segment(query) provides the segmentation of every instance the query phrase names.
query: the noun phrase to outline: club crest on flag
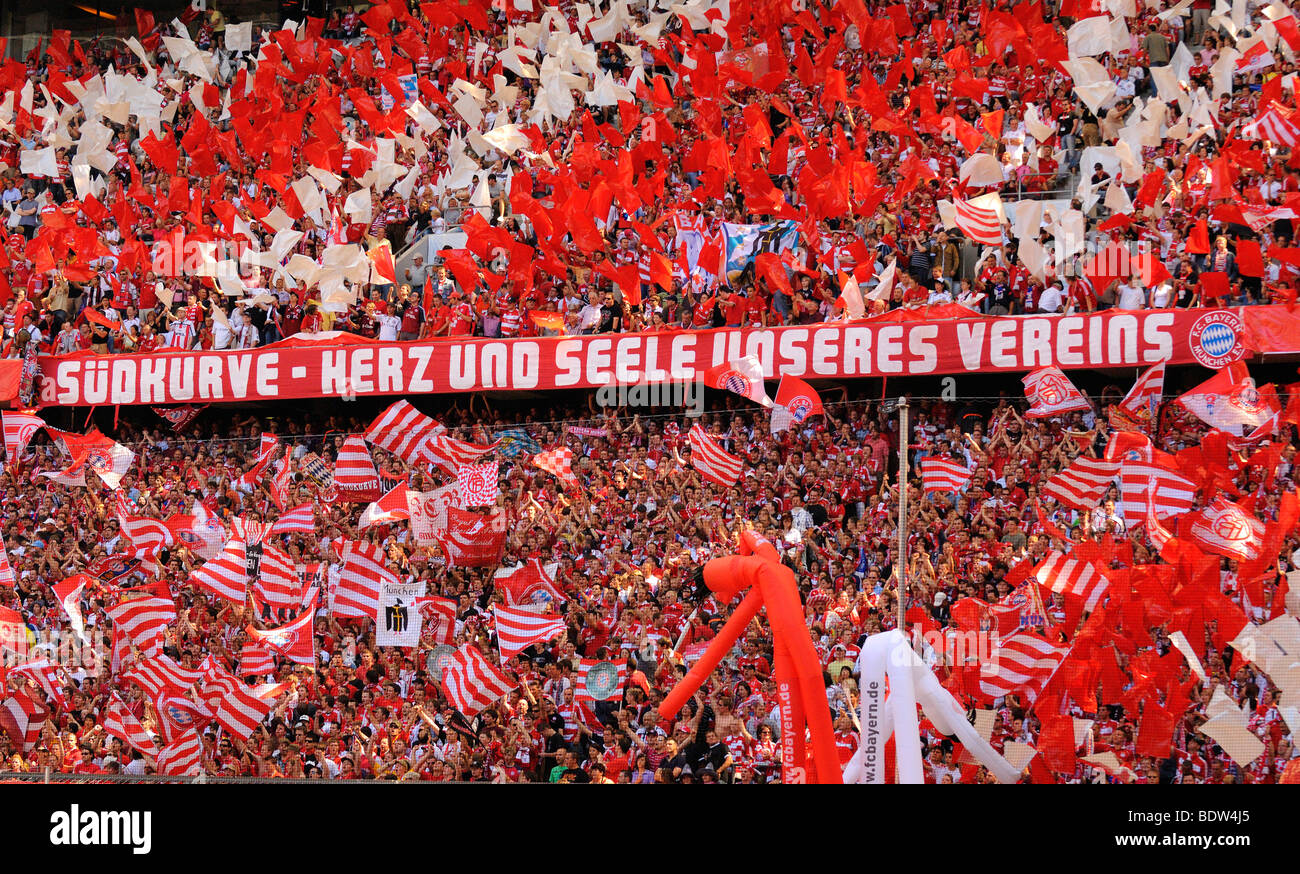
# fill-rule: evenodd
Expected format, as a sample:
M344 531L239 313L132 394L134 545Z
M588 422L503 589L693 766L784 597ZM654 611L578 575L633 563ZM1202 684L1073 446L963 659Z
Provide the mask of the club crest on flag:
M1260 411L1263 407L1260 394L1252 382L1240 385L1229 395L1228 400L1231 405L1248 413L1255 413Z
M1071 395L1071 386L1063 379L1052 373L1045 373L1037 384L1037 392L1044 403L1054 406L1063 402Z
M806 396L801 395L793 398L787 408L794 420L800 423L808 416L814 407L814 402Z
M741 374L734 370L728 370L719 377L717 381L716 387L730 392L742 395L748 394L748 380Z
M1205 314L1193 324L1188 337L1189 348L1198 362L1207 368L1218 369L1243 358L1247 351L1241 339L1244 334L1242 323L1236 314L1226 311Z
M586 695L597 701L609 700L618 690L618 683L619 679L617 666L608 661L601 661L587 671L583 680L584 691Z

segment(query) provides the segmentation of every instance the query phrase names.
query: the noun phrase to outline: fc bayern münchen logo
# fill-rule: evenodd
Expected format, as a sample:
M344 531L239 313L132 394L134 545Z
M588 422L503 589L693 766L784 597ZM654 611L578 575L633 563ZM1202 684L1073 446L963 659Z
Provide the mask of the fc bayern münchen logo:
M617 666L608 661L601 661L590 668L587 672L585 678L585 689L592 699L602 701L611 698L617 690L618 678Z
M1190 331L1188 339L1190 350L1198 362L1207 368L1218 369L1243 358L1247 351L1242 341L1243 325L1236 315L1227 311L1207 313L1196 321Z

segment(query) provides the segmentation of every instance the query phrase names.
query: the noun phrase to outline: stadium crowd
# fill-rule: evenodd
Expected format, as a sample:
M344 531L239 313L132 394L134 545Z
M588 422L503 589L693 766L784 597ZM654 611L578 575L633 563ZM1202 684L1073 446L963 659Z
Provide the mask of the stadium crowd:
M0 130L0 205L8 230L0 260L0 292L9 355L23 355L22 330L41 352L148 352L160 347L217 349L261 346L300 331L340 329L387 341L449 336L508 336L815 322L846 317L845 282L854 275L872 309L956 302L990 314L1293 301L1300 270L1290 218L1300 206L1300 168L1287 132L1247 126L1269 105L1294 112L1294 55L1285 30L1265 63L1231 66L1215 124L1185 137L1145 134L1133 172L1121 173L1112 159L1081 167L1083 156L1131 141L1138 120L1162 116L1167 128L1200 124L1198 86L1219 97L1220 59L1233 42L1200 0L1177 15L1144 3L1127 22L1131 41L1102 55L1114 93L1092 108L1058 64L1034 62L1034 50L1062 61L1066 29L1082 12L1035 4L868 4L864 9L895 23L880 48L864 48L858 25L818 5L778 29L789 75L770 54L742 69L738 51L720 53L727 82L691 70L701 35L672 15L652 40L630 29L591 46L598 69L641 100L592 107L527 128L544 89L507 58L525 14L485 10L481 20L453 21L424 4L341 10L305 25L305 41L252 26L252 47L271 36L270 53L226 49L227 22L218 10L183 15L195 51L211 56L213 71L198 76L167 26L138 18L149 68L120 35L79 44L59 35L6 66L0 92L36 88ZM1025 238L985 247L939 219L937 201L989 192L1047 199L1084 217L1084 248L1054 246L1048 222L1031 238L1046 248L1048 263L1036 269L1017 253ZM173 125L153 137L137 115L108 119L99 155L72 147L86 108L52 123L53 99L73 100L67 84L114 69L177 99ZM388 240L396 252L424 235L469 232L469 253L451 265L410 259L329 295L284 265L299 254L320 263L331 245ZM723 246L723 223L761 223L776 218L799 221L799 249L773 276L746 265L711 265L683 235L697 233L705 249ZM492 125L500 113L527 132L537 153L482 147L480 185L457 170L455 155L475 128L450 108L457 81L492 91L480 114ZM270 251L281 227L301 233L260 266L244 264L241 283L222 287L161 245L183 239ZM551 237L536 221L566 227L573 182L631 157L635 176L585 233ZM410 116L391 126L392 78L385 70L419 76L419 96L443 123L431 132ZM398 167L414 169L403 184L367 195L380 136L398 139ZM1134 261L1150 252L1163 270L1090 269L1090 255L1120 244ZM286 182L322 167L334 178L316 209L306 210ZM699 155L721 146L734 166L760 160L771 172L758 183L740 167L720 181ZM857 158L852 199L828 193L826 166ZM1172 62L1188 83L1179 101L1156 87L1150 69ZM993 181L958 174L980 154L1001 169ZM321 131L323 94L338 95L338 134ZM278 120L239 105L248 89L285 112ZM1006 37L1007 7L1028 17L1018 36ZM41 169L19 170L32 150L55 152ZM756 17L732 32L778 38ZM287 76L296 52L325 59ZM1227 287L1200 282L1204 271L1227 274ZM580 24L575 4L558 9L571 28ZM667 91L649 88L640 73L671 83ZM249 135L250 117L268 125L268 135ZM648 12L636 5L630 22L644 28ZM877 287L895 258L897 279ZM262 221L277 208L288 224ZM835 70L833 91L818 73Z
M1291 217L1300 215L1300 163L1294 149L1294 25L1243 66L1209 0L1168 15L1144 2L1127 21L1128 46L1100 53L1111 94L1093 106L1065 70L1066 32L1086 4L731 4L729 49L701 9L661 18L636 4L631 24L595 40L591 88L629 88L630 97L561 113L553 76L522 75L521 67L573 65L573 44L557 35L527 43L506 27L538 13L399 1L271 33L252 27L252 49L226 49L233 22L186 13L186 37L138 13L139 40L69 41L65 32L0 70L0 201L7 230L0 252L5 355L25 358L28 390L42 353L248 348L300 333L342 329L385 341L819 322L852 316L854 287L869 310L958 302L988 314L1294 301L1300 273ZM781 775L770 631L762 617L681 717L661 724L656 707L731 608L689 598L694 567L729 548L740 525L751 522L796 567L844 760L858 747L854 658L866 635L893 627L895 564L907 561L907 623L918 629L948 628L963 597L1003 603L1018 589L1005 578L1027 557L1042 558L1059 530L1105 553L1114 567L1159 562L1145 537L1117 512L1115 488L1091 514L1037 501L1045 481L1077 455L1102 455L1120 386L1089 413L1046 422L1024 418L1022 402L917 401L914 459L947 454L975 468L962 495L922 494L917 470L907 471L914 515L906 559L893 553L897 441L891 418L859 391L828 399L826 415L773 438L766 413L727 398L703 423L749 470L734 489L707 484L687 461L689 418L565 407L514 413L454 404L437 414L461 438L484 444L516 425L539 447L569 446L580 489L562 491L552 476L521 462L502 465L500 504L511 521L501 562L556 560L567 634L502 665L519 686L479 715L455 712L426 660L431 651L376 647L374 622L315 616L315 667L276 658L256 679L289 685L247 742L203 722L201 770L212 776L590 782L776 782ZM1067 714L1092 720L1090 734L1068 752L1113 752L1121 769L1079 763L1053 775L1064 782L1294 782L1299 766L1273 681L1212 633L1191 641L1209 677L1200 682L1185 664L1158 696L1176 720L1169 750L1138 752L1136 693L1153 658L1171 652L1170 617L1095 647L1096 694L1061 698ZM289 456L330 470L345 437L368 425L346 409L335 416L244 417L209 410L180 435L126 416L111 436L139 453L118 493L138 516L211 518L216 528L275 516L269 481L246 479L262 433L276 433ZM118 504L104 491L34 478L66 462L45 434L0 474L3 537L15 584L0 587L0 606L18 612L33 647L43 632L73 633L52 586L122 547ZM493 658L494 567L456 568L399 522L358 530L360 505L339 501L303 466L292 470L288 505L312 504L315 532L274 537L295 562L322 564L328 591L346 539L382 544L390 570L458 603L454 635ZM139 656L128 647L94 673L74 668L29 753L0 732L0 751L12 770L145 775L155 763L103 727L113 695L151 732L164 718L120 670ZM180 545L160 553L158 576L179 611L162 651L190 670L209 657L238 673L250 626L273 627L275 618L193 586L198 553ZM1008 204L1026 194L1081 218L1087 253L1114 243L1152 253L1169 277L1056 255L1060 221L990 246L941 220L939 202L999 191ZM1042 713L1014 695L984 700L961 668L926 656L970 708L993 708L992 745L1041 742ZM185 238L259 250L263 258L234 286L154 262L160 246ZM1216 688L1247 709L1266 753L1242 768L1199 731ZM749 224L795 221L802 255L731 269L723 223ZM1266 518L1294 486L1295 437L1288 423L1269 477L1246 465L1231 473ZM138 94L86 110L73 83L111 70L157 91L164 124L145 124ZM992 777L923 723L927 780L988 783ZM575 673L582 658L626 664L623 694L588 706L576 699ZM106 611L117 590L153 582L138 574L85 590L80 609L93 640L113 650ZM1285 591L1271 579L1256 604L1224 558L1220 591L1256 624L1279 614ZM327 288L302 278L346 244L362 245L369 279ZM397 269L391 250L460 229L467 247ZM442 480L376 448L380 476L425 491ZM1205 428L1172 415L1156 442L1170 452L1198 445ZM1081 618L1056 594L1029 619L1071 635ZM415 73L424 115L398 107L397 72ZM1170 95L1151 70L1186 61L1185 86ZM982 186L961 170L981 152L1000 169ZM73 144L92 127L109 137L83 148L91 164L74 161ZM483 140L500 114L524 141ZM1021 255L1029 239L1052 259L1035 273ZM556 17L581 32L579 7L565 1ZM1278 572L1295 567L1297 540L1287 536ZM1114 151L1123 146L1139 172L1122 173ZM1254 7L1245 22L1253 32L1273 7ZM1270 112L1276 137L1261 137L1257 118Z
M314 668L280 659L260 680L289 683L272 713L246 743L210 725L203 735L202 771L221 776L588 782L772 782L780 780L780 733L769 628L762 614L678 720L662 723L655 708L735 605L692 601L692 571L711 556L729 552L735 531L748 522L770 539L797 573L844 762L857 748L856 654L866 635L894 627L896 426L880 405L846 393L827 399L827 415L773 437L765 413L728 397L700 421L749 468L734 488L713 486L692 469L680 415L620 410L477 410L454 404L439 417L464 438L478 441L517 427L538 444L570 446L580 489L566 490L520 456L502 465L500 503L510 521L501 566L531 558L558 562L556 610L569 630L501 665L518 687L477 717L453 709L429 667L430 637L416 651L374 646L375 623L316 613ZM922 493L913 467L907 614L909 632L948 627L962 598L1008 603L1007 572L1026 556L1041 558L1060 531L1082 544L1116 542L1134 565L1157 560L1144 535L1127 531L1114 486L1092 515L1043 501L1043 518L1030 511L1046 479L1079 453L1101 456L1109 431L1105 416L1123 389L1108 385L1093 413L1047 422L1023 419L1021 402L916 401L913 456L965 459L975 470L961 495ZM1170 652L1167 618L1128 653L1105 651L1120 674L1085 699L1066 696L1070 714L1094 720L1088 752L1112 751L1127 770L1108 773L1082 762L1062 782L1276 782L1288 766L1295 772L1293 741L1269 677L1207 636L1194 644L1210 677L1202 684L1184 668L1167 703L1178 721L1167 756L1136 753L1137 712L1121 703L1141 678L1136 666L1144 654ZM274 518L268 477L237 485L262 434L273 429L293 459L316 454L329 463L345 437L368 424L346 415L282 419L207 413L183 436L125 421L116 436L140 453L120 489L137 513L159 518L206 509L218 520ZM122 534L108 498L78 487L32 488L33 470L60 465L54 445L39 438L2 478L4 538L17 586L0 589L0 606L22 611L33 645L44 631L71 631L50 585L121 549ZM310 477L295 472L288 501L314 503L315 533L271 537L295 562L327 564L327 587L337 584L338 543L359 538L382 544L390 570L458 603L454 638L497 657L490 606L505 603L491 567L449 567L441 547L418 544L404 521L358 531L360 505L334 501ZM103 730L110 692L156 733L159 718L141 689L120 679L132 656L115 653L109 675L111 586L83 593L83 619L100 646L100 673L73 667L68 675L67 706L54 706L37 745L25 758L0 734L9 767L87 774L153 774L154 761ZM159 576L179 611L162 650L188 669L210 654L232 671L246 658L247 627L277 624L253 605L229 603L192 584L197 553L182 545L160 553ZM932 649L926 657L968 708L994 707L991 743L1038 741L1038 713L1014 694L990 700ZM1267 753L1243 769L1198 731L1214 686L1245 707ZM923 733L928 781L991 782L992 777L931 728ZM626 693L592 703L575 702L579 658L626 664ZM1279 494L1294 487L1294 437L1289 439L1270 480L1242 471L1240 482L1274 512ZM1250 603L1229 559L1222 559L1221 590L1256 623L1271 616L1284 590L1267 585L1268 603ZM380 477L429 489L431 476L376 448ZM1195 444L1204 428L1173 416L1160 444L1171 452ZM1068 624L1064 596L1046 594L1036 621L1050 629ZM1296 566L1299 543L1291 537L1282 549L1281 572ZM143 585L154 578L141 572L113 586Z

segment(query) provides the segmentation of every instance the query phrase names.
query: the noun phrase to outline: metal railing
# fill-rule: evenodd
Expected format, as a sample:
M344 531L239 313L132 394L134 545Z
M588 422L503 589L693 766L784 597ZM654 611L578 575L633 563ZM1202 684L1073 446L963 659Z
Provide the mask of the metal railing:
M79 775L47 771L41 772L24 772L0 771L0 783L47 784L70 784L75 785L98 784L319 784L361 784L428 783L432 781L356 779L343 780L333 779L232 777L218 777L203 775L195 777L182 777L158 775L138 776L117 774ZM440 781L440 783L465 783L468 781Z

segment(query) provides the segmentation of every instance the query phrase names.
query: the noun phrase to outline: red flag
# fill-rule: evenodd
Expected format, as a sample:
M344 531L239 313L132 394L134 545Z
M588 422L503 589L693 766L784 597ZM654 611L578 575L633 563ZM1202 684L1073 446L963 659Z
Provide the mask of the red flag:
M819 395L814 388L801 378L789 375L783 375L779 384L775 403L787 410L796 423L801 423L809 416L824 415L824 409Z

